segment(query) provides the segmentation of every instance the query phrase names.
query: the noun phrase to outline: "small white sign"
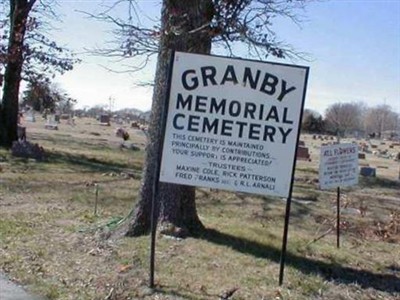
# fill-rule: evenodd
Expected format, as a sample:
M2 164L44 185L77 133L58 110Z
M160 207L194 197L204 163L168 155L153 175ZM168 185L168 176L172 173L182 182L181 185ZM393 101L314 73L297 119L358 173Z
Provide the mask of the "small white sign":
M352 186L358 184L358 147L356 144L348 143L346 144L340 144L326 145L321 147L320 158L319 178L320 188L325 189L340 187Z
M288 197L294 163L297 137L299 133L300 117L304 101L308 68L297 66L176 52L174 57L160 176L160 181L188 185L224 189L266 195Z

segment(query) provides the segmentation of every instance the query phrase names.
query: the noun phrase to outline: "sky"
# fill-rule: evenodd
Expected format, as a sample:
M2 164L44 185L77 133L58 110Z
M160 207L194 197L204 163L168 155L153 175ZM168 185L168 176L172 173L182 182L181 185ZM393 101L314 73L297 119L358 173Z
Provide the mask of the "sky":
M309 4L301 14L304 19L300 26L283 19L275 19L275 29L281 39L291 44L299 51L308 53L311 59L298 61L276 60L280 62L310 66L310 72L305 107L323 113L329 105L339 102L363 102L370 106L385 104L389 105L400 114L400 0L334 0L328 1L320 0ZM84 0L59 0L62 23L55 24L59 28L52 33L57 42L80 54L83 63L75 66L74 70L56 78L59 85L78 101L77 108L109 104L109 98L113 99L113 109L136 108L145 111L151 108L152 89L148 87L138 87L138 83L151 79L154 73L155 63L150 63L146 69L139 73L132 74L111 72L107 69L121 70L125 62L103 58L87 54L87 50L102 46L111 39L110 26L87 17L82 11L96 13L100 8L99 3L111 3L112 1ZM150 0L140 1L142 9L140 16L158 16L160 8L159 1ZM145 17L142 22L150 22Z

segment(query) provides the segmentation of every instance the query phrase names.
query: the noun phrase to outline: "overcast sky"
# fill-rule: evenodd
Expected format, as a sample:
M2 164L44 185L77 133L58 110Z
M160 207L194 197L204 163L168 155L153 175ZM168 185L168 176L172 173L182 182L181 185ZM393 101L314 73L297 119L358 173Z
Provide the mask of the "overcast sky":
M323 113L330 104L337 102L363 101L369 106L384 104L391 105L394 110L400 113L400 0L333 0L312 2L303 14L306 19L300 27L284 20L276 20L276 30L280 37L300 51L309 53L312 61L296 61L297 64L310 66L310 75L306 103L306 107ZM98 104L107 104L110 97L116 100L114 109L133 107L143 110L151 109L151 88L138 88L135 84L152 78L155 64L150 64L148 69L140 73L130 74L120 74L107 71L104 66L119 70L124 62L112 61L88 55L81 55L82 63L76 66L74 70L56 79L70 95L78 100L78 107L91 106ZM97 46L101 47L110 37L107 33L110 29L107 25L89 19L79 11L97 12L99 3L113 1L94 1L65 0L59 1L64 23L56 25L61 29L52 33L55 39L78 53ZM160 10L159 1L141 1L143 9L141 15L157 16ZM293 63L289 60L280 62Z

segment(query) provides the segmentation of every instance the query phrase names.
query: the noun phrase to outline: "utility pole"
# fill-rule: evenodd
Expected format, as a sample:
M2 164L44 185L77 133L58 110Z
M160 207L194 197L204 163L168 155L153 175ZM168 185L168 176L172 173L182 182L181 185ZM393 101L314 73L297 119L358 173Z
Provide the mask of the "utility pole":
M110 115L112 111L113 111L115 103L115 98L112 96L110 96L108 100L109 102L109 109Z

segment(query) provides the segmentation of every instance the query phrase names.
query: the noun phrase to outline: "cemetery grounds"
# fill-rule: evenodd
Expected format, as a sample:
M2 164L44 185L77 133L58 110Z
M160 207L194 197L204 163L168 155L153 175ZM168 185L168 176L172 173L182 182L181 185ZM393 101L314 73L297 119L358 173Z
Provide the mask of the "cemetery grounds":
M199 216L208 230L197 237L180 239L157 236L155 287L154 292L147 288L149 268L149 236L134 238L109 238L119 220L128 217L138 196L146 137L140 130L127 127L130 137L127 142L139 146L140 152L120 147L122 140L115 136L115 129L120 125L100 126L95 119L77 119L74 127L62 121L58 130L45 130L43 120L26 124L28 141L42 145L48 157L44 162L13 157L4 150L0 150L0 271L32 293L51 299L317 299L400 299L400 199L399 162L369 153L359 163L376 168L377 177L361 178L358 186L342 189L341 206L341 247L336 249L336 190L321 191L318 187L319 146L327 141L306 134L301 137L311 154L311 161L298 161L296 171L288 241L284 283L282 287L278 286L279 264L285 209L285 199L197 188L197 200ZM391 143L371 140L378 150L400 151L400 146L389 147ZM95 215L96 190L98 203Z

